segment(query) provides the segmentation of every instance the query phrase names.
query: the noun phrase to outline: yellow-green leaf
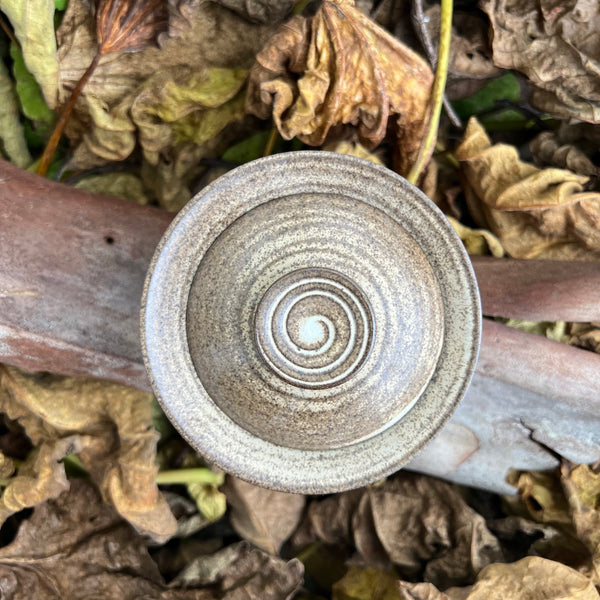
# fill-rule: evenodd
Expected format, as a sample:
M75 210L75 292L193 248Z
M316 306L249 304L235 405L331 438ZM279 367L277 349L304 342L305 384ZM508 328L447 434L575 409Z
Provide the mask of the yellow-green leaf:
M49 109L44 98L39 85L34 77L27 68L22 52L15 44L11 44L10 49L10 54L13 61L13 73L16 83L16 89L20 102L23 114L28 118L34 121L40 121L44 123L50 123L55 119L55 115L53 111Z
M397 585L397 578L391 574L371 568L361 569L353 567L348 572L342 579L333 585L332 592L332 600L403 600Z
M216 485L195 482L187 485L188 492L195 502L201 514L209 521L215 521L222 517L225 513L227 508L226 499L225 495L220 491Z
M16 36L20 43L27 68L31 72L42 89L46 102L51 109L57 105L58 78L58 69L57 48L54 27L54 17L55 5L53 0L0 0L0 10L5 13L12 25Z
M2 60L0 62L0 155L4 155L12 162L21 168L25 168L31 163L32 159L26 144L22 125L20 121L19 114L20 113L18 99L16 94L14 84Z

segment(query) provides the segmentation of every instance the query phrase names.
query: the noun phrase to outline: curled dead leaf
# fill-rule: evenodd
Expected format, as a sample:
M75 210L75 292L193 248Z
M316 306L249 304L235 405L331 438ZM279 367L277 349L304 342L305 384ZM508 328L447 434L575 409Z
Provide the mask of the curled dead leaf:
M598 600L600 597L593 584L587 577L560 563L538 557L527 557L517 562L509 564L491 564L478 575L476 584L467 588L451 588L442 593L429 584L400 582L400 590L408 600L506 600L510 599L535 600L542 598L546 600Z
M600 80L598 76L600 65L598 51L600 40L600 5L594 0L583 0L564 2L549 0L483 0L480 5L489 16L493 33L492 43L494 63L499 67L521 71L538 87L532 96L532 102L543 111L592 122L600 122Z
M159 598L162 587L159 572L149 555L143 538L135 533L112 509L102 503L96 490L90 483L82 480L73 480L71 490L61 494L58 498L39 505L30 518L22 523L14 541L0 550L0 595L7 600L23 600L33 598L56 600L63 598L78 600L93 597L101 597L107 600L131 600L145 596Z
M492 52L488 40L486 19L482 15L472 12L463 12L456 10L453 15L452 32L448 73L450 87L452 81L467 79L484 80L498 75L501 71L492 63ZM425 6L423 22L432 40L438 40L439 36L441 8L439 4Z
M165 541L175 532L176 522L156 485L157 468L155 464L157 435L151 424L151 395L115 384L98 380L76 379L44 374L27 374L15 368L2 366L0 370L0 410L21 425L36 447L8 484L0 500L0 522L22 508L35 506L50 498L55 498L69 487L62 461L69 454L76 453L93 479L99 486L106 501L114 505L120 514L139 530L159 541Z
M302 581L302 564L295 560L288 562L268 555L242 542L208 555L198 552L175 580L166 585L146 546L146 541L118 516L112 508L103 504L94 486L83 480L72 480L70 491L35 508L32 516L22 523L14 542L0 550L0 594L4 600L63 600L88 600L93 597L108 600L138 600L142 598L156 600L285 600L295 593Z
M568 504L565 498L559 482L554 472L543 472L535 471L525 472L511 471L507 477L507 482L517 488L518 496L504 499L506 503L510 506L512 511L529 517L540 523L571 524L568 508Z
M380 485L345 493L311 503L307 512L308 524L304 524L293 538L294 545L319 540L328 544L340 546L349 554L355 549L360 557L352 560L382 570L389 570L392 565L406 578L420 577L442 587L472 582L479 571L490 563L504 559L498 540L488 529L482 516L469 507L454 486L433 478L402 472Z
M281 547L298 526L305 504L305 497L297 494L291 494L269 490L256 486L233 477L228 477L224 491L231 509L229 516L231 523L240 536L264 550L272 554L278 554Z
M518 497L506 498L505 502L511 512L528 518L553 528L554 532L549 530L544 532L544 537L531 546L530 552L562 562L599 581L598 576L600 568L600 536L598 532L600 521L600 512L596 504L600 495L600 476L586 465L576 466L564 461L559 474L555 472L510 472L509 481L518 488Z
M563 143L558 132L545 131L539 134L530 144L530 149L537 165L546 166L548 165L567 169L575 173L589 177L597 177L599 173L598 169L582 149L573 144L567 143Z
M424 573L424 579L444 588L449 586L470 582L483 567L497 560L502 560L502 552L498 541L488 529L483 518L466 504L456 488L449 484L429 477L401 474L380 487L368 488L366 494L375 532L392 563L398 567L402 573Z
M295 559L288 561L267 554L245 542L240 542L210 555L197 556L185 568L171 583L172 588L199 586L209 586L216 591L215 595L208 596L206 600L220 599L229 600L289 600L295 595L302 582L304 570L301 562Z
M572 465L564 460L561 469L561 482L568 503L573 524L578 538L589 550L591 557L589 566L586 570L596 585L600 587L600 472L587 465Z
M417 154L426 124L428 103L433 76L426 62L356 9L352 0L325 0L313 18L295 17L282 26L258 55L251 71L246 106L247 111L263 119L272 117L283 139L298 138L309 145L321 146L335 127L350 125L356 129L361 142L370 149L378 145L386 135L389 117L395 116L398 139L400 173L407 173Z
M374 163L382 165L384 164L379 154L368 150L361 144L357 142L341 141L324 146L323 150L335 152L364 159Z
M465 190L470 211L477 224L495 234L508 254L517 258L540 258L593 260L600 258L600 193L582 191L587 177L562 169L550 168L541 170L533 165L520 160L516 148L503 144L492 145L482 126L473 117L469 122L463 141L455 152L467 185Z
M446 215L449 221L463 242L468 253L476 255L491 255L497 258L504 256L504 250L498 238L489 231L482 229L474 229L466 226L453 217Z
M593 322L591 323L570 323L568 332L570 336L569 343L573 345L587 349L600 354L600 322Z
M225 127L243 116L245 71L252 63L257 52L278 22L263 25L249 22L222 5L198 0L179 0L170 3L168 30L159 37L159 48L149 46L140 52L111 54L103 59L84 89L66 129L73 148L70 166L76 169L87 169L113 161L125 160L140 146L143 154L141 173L145 191L169 210L179 210L192 195L192 183L206 168L199 164L202 158L218 156L232 140ZM91 61L97 48L95 19L86 0L71 0L58 32L61 89L65 92L73 88Z

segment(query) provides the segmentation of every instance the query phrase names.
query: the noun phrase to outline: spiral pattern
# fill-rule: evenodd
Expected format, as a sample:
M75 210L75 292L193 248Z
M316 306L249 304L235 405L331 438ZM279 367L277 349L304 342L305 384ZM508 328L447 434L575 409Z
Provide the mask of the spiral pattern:
M306 388L322 388L340 384L358 371L369 354L372 344L374 329L373 315L367 299L357 286L346 277L332 270L321 269L300 269L286 275L274 283L263 296L258 308L255 321L256 335L259 349L266 362L281 378L294 385Z

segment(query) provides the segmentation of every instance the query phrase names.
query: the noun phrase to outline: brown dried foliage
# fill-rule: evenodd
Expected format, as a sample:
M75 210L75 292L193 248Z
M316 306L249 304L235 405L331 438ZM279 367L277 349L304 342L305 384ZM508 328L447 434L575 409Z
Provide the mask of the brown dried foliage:
M235 544L210 555L198 554L170 585L165 583L142 538L109 507L103 504L97 492L89 482L74 480L69 491L36 508L32 516L21 525L16 538L10 545L0 550L0 596L5 600L49 600L101 598L105 600L137 600L142 598L157 600L283 600L292 596L301 584L303 571L301 562L294 560L288 562L268 555L246 543Z
M399 153L399 170L406 174L416 158L427 122L428 103L433 77L431 70L424 60L357 10L351 0L325 0L314 17L308 18L297 16L282 26L258 55L251 72L246 107L247 111L263 119L272 117L283 139L298 138L306 144L320 147L336 127L352 125L363 144L369 148L377 146L387 134L389 117L394 116Z
M596 123L600 122L600 66L598 50L600 46L600 6L596 0L482 0L481 7L489 16L493 31L492 42L494 63L499 67L520 70L534 83L532 98L533 103L543 111Z
M105 501L115 506L119 513L140 531L158 541L166 541L175 531L176 523L156 484L156 444L158 435L152 428L150 394L108 382L90 379L77 379L45 374L29 374L12 367L0 366L0 410L21 425L36 448L20 466L16 475L9 480L0 499L0 525L13 513L56 497L70 487L62 461L68 454L76 454L101 490Z
M91 63L78 82L62 111L54 130L47 143L36 171L40 175L46 175L53 156L77 101L87 83L92 76L103 56L115 52L131 52L138 51L152 44L160 33L166 30L168 25L167 14L167 6L165 0L98 0L97 11L97 51Z
M491 231L497 236L508 254L516 258L533 258L591 260L600 259L600 193L584 191L588 178L565 169L550 168L540 169L521 160L515 147L504 144L493 145L481 125L473 118L469 123L462 142L454 154L460 162L469 209L478 225Z

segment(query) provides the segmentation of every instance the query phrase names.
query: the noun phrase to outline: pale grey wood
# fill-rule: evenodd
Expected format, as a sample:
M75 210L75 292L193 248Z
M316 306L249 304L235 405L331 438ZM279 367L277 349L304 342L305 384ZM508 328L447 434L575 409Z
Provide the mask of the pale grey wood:
M600 459L600 355L515 330L495 322L484 320L480 359L469 390L449 423L440 433L410 464L409 468L453 481L502 493L515 491L504 481L510 469L551 469L559 463L556 455L560 455L576 463L591 463Z

